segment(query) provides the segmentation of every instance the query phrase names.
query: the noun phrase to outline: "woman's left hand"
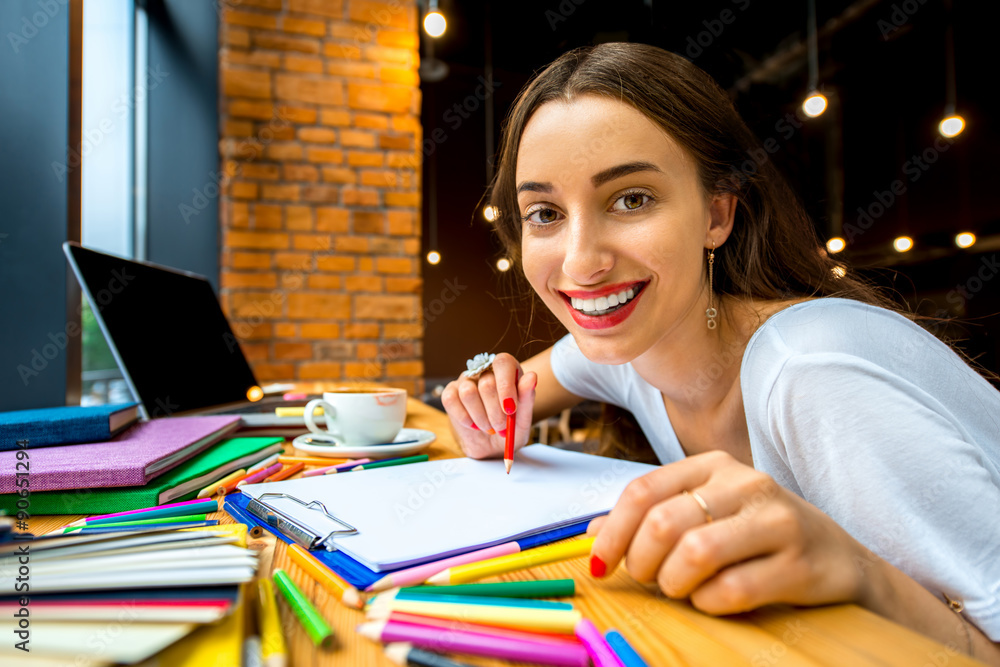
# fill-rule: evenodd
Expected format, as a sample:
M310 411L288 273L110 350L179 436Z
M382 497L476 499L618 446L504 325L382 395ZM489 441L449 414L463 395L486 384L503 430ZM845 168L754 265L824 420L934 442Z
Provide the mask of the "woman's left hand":
M693 456L663 467L631 482L607 517L592 522L587 534L597 534L592 551L591 571L601 577L604 564L612 569L624 557L627 571L639 582L656 582L667 597L690 598L695 607L710 614L740 613L772 603L807 605L858 601L864 597L872 572L858 566L870 562L872 554L819 509L778 485L771 477L741 463L725 452L715 451ZM706 511L691 493L705 500Z

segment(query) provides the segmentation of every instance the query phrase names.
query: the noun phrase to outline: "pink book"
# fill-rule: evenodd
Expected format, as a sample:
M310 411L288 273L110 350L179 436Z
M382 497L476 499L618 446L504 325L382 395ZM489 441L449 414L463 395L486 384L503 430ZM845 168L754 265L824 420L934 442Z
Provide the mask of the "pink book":
M26 484L19 479L27 479L28 489L32 492L89 488L145 485L153 478L171 469L224 438L240 426L240 416L197 416L162 418L136 424L109 441L23 450L30 457L17 459L17 451L0 451L0 493L15 493Z

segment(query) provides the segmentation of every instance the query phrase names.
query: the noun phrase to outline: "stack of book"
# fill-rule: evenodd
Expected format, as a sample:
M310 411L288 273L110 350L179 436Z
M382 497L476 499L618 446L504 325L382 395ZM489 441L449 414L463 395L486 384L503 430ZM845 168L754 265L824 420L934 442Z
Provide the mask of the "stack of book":
M247 549L247 526L237 524L180 530L153 526L117 532L76 533L31 538L19 533L8 533L0 544L0 571L8 574L0 580L0 631L14 640L0 644L0 664L21 664L30 656L32 665L44 659L54 664L100 665L137 662L173 651L182 654L232 655L236 665L243 640L242 585L251 580L257 569L257 553ZM172 659L162 664L195 664ZM192 635L178 646L175 642Z
M68 407L0 413L0 511L22 518L47 514L93 514L119 512L193 498L199 490L233 472L284 449L281 437L228 437L241 426L239 416L207 416L175 417L139 422L135 404L114 406Z

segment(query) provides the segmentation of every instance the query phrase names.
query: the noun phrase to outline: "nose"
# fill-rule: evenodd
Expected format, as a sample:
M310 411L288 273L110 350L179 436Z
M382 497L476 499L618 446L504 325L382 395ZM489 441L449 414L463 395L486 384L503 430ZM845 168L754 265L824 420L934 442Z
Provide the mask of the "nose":
M568 221L562 268L564 274L578 285L588 285L597 283L610 272L614 265L614 254L608 244L607 239L596 222L585 220L575 215L576 219Z

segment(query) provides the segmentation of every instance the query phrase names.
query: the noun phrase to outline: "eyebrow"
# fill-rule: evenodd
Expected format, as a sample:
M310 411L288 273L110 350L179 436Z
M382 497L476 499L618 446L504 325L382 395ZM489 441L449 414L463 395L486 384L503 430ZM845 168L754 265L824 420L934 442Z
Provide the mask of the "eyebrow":
M613 180L636 172L651 171L662 173L656 165L645 161L636 161L615 166L602 171L591 177L592 184L595 189ZM517 193L529 191L535 192L550 193L553 189L552 183L531 181L527 181L517 186Z

